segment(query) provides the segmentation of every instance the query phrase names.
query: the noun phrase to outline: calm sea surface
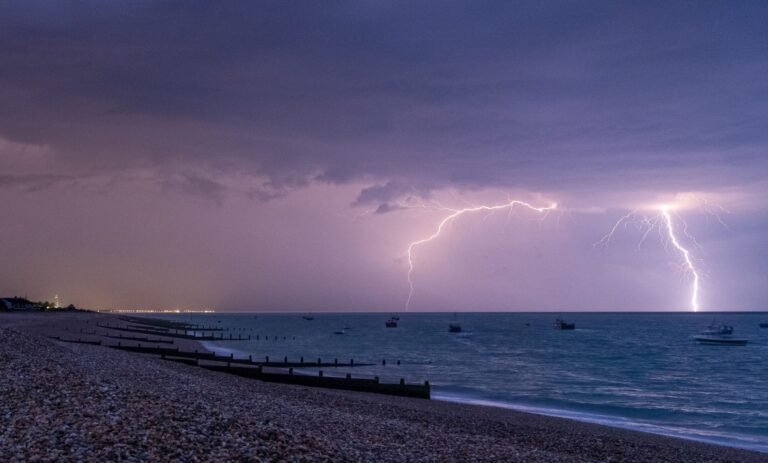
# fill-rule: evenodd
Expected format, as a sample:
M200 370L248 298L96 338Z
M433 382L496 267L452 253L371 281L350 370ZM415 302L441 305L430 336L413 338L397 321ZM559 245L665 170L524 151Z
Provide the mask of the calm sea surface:
M458 313L457 318L465 331L456 335L447 331L454 314L436 313L402 313L398 328L384 328L389 314L338 314L314 313L311 322L302 318L302 314L199 314L166 316L176 320L231 328L234 335L252 335L252 341L207 343L208 347L227 354L284 359L317 359L376 363L376 367L339 368L337 373L381 377L382 381L431 381L434 399L492 405L735 446L768 452L768 329L759 328L759 322L768 322L768 313L564 313L566 320L577 324L574 331L553 330L554 313ZM750 339L747 346L710 346L697 344L691 337L713 322L733 325L735 336Z

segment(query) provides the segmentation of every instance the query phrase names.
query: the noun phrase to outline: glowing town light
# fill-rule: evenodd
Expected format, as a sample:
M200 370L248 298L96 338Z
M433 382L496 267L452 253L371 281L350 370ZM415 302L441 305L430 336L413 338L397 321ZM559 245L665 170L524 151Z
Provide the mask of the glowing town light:
M410 243L407 250L407 255L409 267L407 276L409 287L408 297L405 304L405 311L408 311L412 297L414 293L414 284L412 278L412 274L414 270L413 252L416 247L431 241L438 237L446 226L463 214L483 211L490 212L507 209L511 211L516 206L521 206L540 213L544 213L558 208L556 203L546 207L536 207L527 202L516 200L512 200L506 203L492 206L484 205L459 209L446 209L453 212L442 220L438 225L435 231L427 237Z
M672 218L671 211L679 207L672 204L660 204L652 207L658 214L649 216L640 214L636 209L623 216L616 222L609 232L592 246L597 246L602 244L607 245L620 227L633 223L638 224L643 234L638 245L639 249L652 231L657 230L665 243L670 243L682 257L687 271L692 277L691 309L695 312L699 310L699 285L700 277L690 253L688 249L681 244L676 235ZM695 239L687 233L687 225L684 221L682 233L696 243Z

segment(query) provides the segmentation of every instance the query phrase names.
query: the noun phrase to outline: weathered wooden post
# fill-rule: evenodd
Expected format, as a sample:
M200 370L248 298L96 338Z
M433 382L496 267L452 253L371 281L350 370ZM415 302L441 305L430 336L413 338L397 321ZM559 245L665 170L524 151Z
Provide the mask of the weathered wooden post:
M334 360L334 366L337 367L338 367L338 360L336 357Z
M266 363L269 363L269 356L265 356L265 359Z
M284 358L284 363L287 364L288 362L288 358L286 355Z
M375 376L374 379L375 383L378 384L379 384L379 376Z
M349 380L351 380L351 374L349 373L346 374L346 379Z
M293 368L289 368L288 373L289 371L289 375L293 375Z
M321 377L323 377L323 372L321 369L319 372L319 377L323 378Z
M300 358L300 364L304 365L303 364L304 362L304 358L302 355Z
M400 381L400 385L403 386L405 385L405 381L404 378L401 378Z

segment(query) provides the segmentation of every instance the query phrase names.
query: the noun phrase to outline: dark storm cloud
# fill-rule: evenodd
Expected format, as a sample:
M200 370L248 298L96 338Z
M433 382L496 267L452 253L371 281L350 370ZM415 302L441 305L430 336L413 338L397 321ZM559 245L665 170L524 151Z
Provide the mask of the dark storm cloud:
M413 196L420 198L428 198L431 188L429 185L423 185L415 186L398 181L388 181L388 182L367 187L362 190L353 204L359 206L377 203L384 203L398 199L406 192Z
M0 136L18 142L50 145L60 166L113 172L132 167L165 169L191 165L199 171L232 172L268 177L269 188L252 190L254 198L269 199L314 180L341 183L372 177L380 185L361 192L356 205L380 203L388 211L397 197L427 188L510 186L541 190L641 185L685 189L755 182L768 165L768 83L768 6L763 2L700 2L599 2L586 5L569 2L457 2L380 4L363 2L29 2L0 5ZM184 188L221 198L218 181L198 174Z

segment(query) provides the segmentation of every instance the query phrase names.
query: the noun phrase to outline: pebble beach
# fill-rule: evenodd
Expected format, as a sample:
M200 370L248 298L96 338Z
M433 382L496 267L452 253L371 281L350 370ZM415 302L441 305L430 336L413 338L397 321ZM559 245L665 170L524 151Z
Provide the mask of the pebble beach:
M51 338L95 326L95 320L109 320L109 316L85 313L35 314L2 313L0 323L0 462L118 461L123 462L163 461L326 462L766 462L766 454L490 407L268 383L210 371L188 365L166 361L156 356L114 350L101 346L65 343Z

